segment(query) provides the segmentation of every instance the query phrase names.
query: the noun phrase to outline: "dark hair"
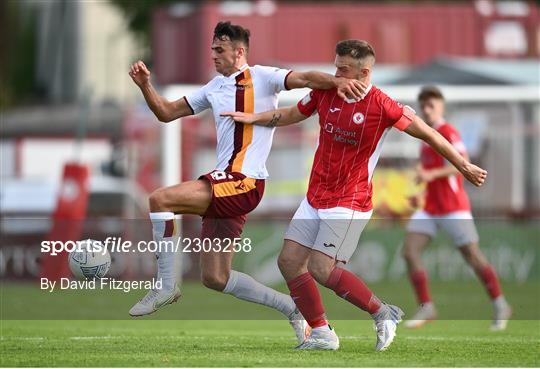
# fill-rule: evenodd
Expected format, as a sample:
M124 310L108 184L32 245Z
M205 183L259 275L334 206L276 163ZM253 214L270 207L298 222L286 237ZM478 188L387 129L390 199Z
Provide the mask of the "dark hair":
M424 101L432 98L444 100L444 97L440 89L434 86L424 86L421 90L418 96L418 101Z
M214 29L214 33L213 40L223 40L221 41L229 40L232 42L241 42L245 44L246 48L249 48L249 43L250 31L247 29L239 25L234 25L229 21L224 22L219 22Z
M363 40L350 39L338 42L336 46L336 54L340 56L350 56L355 59L361 60L367 57L371 57L375 60L375 53L373 48L368 42Z

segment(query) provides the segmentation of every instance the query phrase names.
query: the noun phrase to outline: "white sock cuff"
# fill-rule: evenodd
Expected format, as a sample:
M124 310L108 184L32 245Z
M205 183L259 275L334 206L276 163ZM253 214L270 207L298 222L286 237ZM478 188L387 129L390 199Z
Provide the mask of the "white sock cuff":
M225 287L223 291L223 293L225 293L229 294L233 291L236 286L238 279L238 277L239 273L233 270L231 270L229 278Z
M151 220L153 221L157 221L170 220L175 218L175 214L171 212L150 212L149 215Z
M504 296L505 295L501 295L496 298L492 300L492 301L494 305L505 304L508 302L506 300Z

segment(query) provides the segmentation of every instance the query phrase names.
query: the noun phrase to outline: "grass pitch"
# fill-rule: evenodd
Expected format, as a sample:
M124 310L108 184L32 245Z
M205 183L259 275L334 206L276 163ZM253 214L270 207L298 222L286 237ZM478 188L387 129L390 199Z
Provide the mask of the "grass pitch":
M475 316L485 316L485 320L439 320L417 330L410 330L400 327L395 342L386 352L374 353L375 335L371 322L364 314L355 320L335 320L341 316L349 317L358 312L335 296L323 290L323 297L333 324L341 340L341 349L336 352L301 352L293 349L296 344L293 332L286 321L277 314L264 315L267 309L204 289L198 284L187 284L183 287L184 297L179 302L147 318L118 320L112 312L108 320L81 320L76 317L99 317L91 314L90 309L115 309L125 318L128 308L141 296L141 290L128 294L114 294L92 306L91 294L82 292L58 294L62 301L54 301L53 294L49 295L32 285L2 285L0 333L0 366L5 367L168 367L404 367L540 367L540 321L534 317L538 316L538 283L521 286L505 285L508 296L514 307L516 320L511 321L507 331L495 333L489 331L490 305L478 284L447 285L444 292L441 286L433 285L435 300L441 301L439 312L443 319L460 308L462 314L476 304L470 303L476 298L482 301ZM414 312L414 299L408 287L392 284L372 286L384 297L393 296L392 302L402 306L409 316ZM235 312L238 319L212 319L211 312L219 309ZM58 319L39 320L40 313L55 308ZM198 307L201 314L197 315L192 311ZM112 303L98 308L102 302ZM206 317L196 321L195 316Z
M19 367L35 366L72 367L158 367L162 366L189 367L374 367L382 366L389 367L411 366L416 367L466 367L475 366L504 367L540 366L540 325L538 321L512 321L507 331L495 334L488 331L488 321L438 321L416 330L400 329L394 343L386 352L374 353L375 334L369 321L335 321L335 328L341 339L341 348L335 352L302 352L294 350L295 340L286 321L140 321L6 321L2 322L1 365Z

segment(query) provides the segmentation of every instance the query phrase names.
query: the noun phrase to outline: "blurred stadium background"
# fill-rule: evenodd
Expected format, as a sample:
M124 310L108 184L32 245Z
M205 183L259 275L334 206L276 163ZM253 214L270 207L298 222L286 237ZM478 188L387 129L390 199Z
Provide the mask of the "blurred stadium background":
M179 124L160 125L145 104L140 93L127 74L130 63L141 58L150 66L156 86L172 100L208 81L214 74L209 51L213 27L220 20L230 20L252 30L249 64L271 65L298 70L315 69L333 73L334 46L338 40L353 38L367 39L378 53L373 82L401 102L415 106L416 95L423 84L437 84L447 96L447 119L459 128L473 161L490 171L488 181L482 189L468 188L481 237L481 246L498 269L502 280L512 286L527 285L524 295L539 296L540 137L540 3L529 1L389 1L367 2L309 1L63 1L13 0L0 2L1 95L0 156L1 171L0 206L1 233L0 274L3 283L35 280L46 263L40 259L39 242L47 237L103 239L110 236L150 238L147 216L147 195L157 187L195 178L215 165L215 131L210 113L186 118ZM254 252L237 257L237 267L268 283L281 283L275 260L286 223L304 196L318 133L314 119L277 131L268 164L270 175L263 201L251 216L244 235L254 238ZM419 143L395 131L387 139L374 179L376 214L349 266L372 283L405 280L405 268L398 255L405 221L412 212L405 197L416 192L412 170L419 153ZM435 280L452 282L475 279L443 235L425 257ZM113 255L112 275L130 279L151 278L154 268L153 255ZM198 278L195 254L183 261L185 279ZM197 236L198 218L184 217L183 235ZM280 106L297 102L306 91L293 91L280 94Z

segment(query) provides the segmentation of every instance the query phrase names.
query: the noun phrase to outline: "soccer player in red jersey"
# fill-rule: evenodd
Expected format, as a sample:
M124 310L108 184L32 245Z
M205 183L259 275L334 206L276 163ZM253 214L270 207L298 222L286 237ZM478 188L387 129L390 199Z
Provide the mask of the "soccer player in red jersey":
M320 135L312 169L307 196L299 206L286 233L283 248L278 260L279 267L288 285L292 298L312 328L312 334L297 348L302 349L324 349L335 350L339 348L339 339L328 323L320 294L315 281L333 290L338 295L371 315L375 321L377 332L376 351L385 350L392 342L403 312L397 307L382 303L358 276L343 268L355 250L361 233L372 214L372 176L385 137L393 126L425 141L451 162L468 180L478 186L482 185L488 173L464 159L447 140L421 120L412 109L396 102L369 82L375 61L374 49L365 41L357 40L344 40L336 45L336 76L360 80L366 87L363 99L357 100L339 98L335 89L326 91L314 89L296 105L258 114L238 112L225 113L239 122L268 126L283 126L299 122L317 112L319 116Z
M414 213L408 226L404 245L403 254L408 268L410 280L414 288L420 306L413 318L405 322L406 327L417 328L429 321L436 319L437 313L431 298L428 286L428 276L422 261L422 252L437 233L438 228L444 229L451 237L467 263L471 266L484 285L493 302L494 314L492 330L504 330L511 315L511 309L504 297L495 270L478 247L479 240L472 215L468 197L463 185L463 179L458 170L452 166L448 165L444 158L428 145L422 143L420 159L420 163L417 167L417 179L426 184L424 208ZM444 97L438 88L429 86L422 89L418 98L423 117L429 126L436 130L453 145L456 150L468 161L468 156L458 131L444 119ZM412 199L415 204L419 202L416 197Z

